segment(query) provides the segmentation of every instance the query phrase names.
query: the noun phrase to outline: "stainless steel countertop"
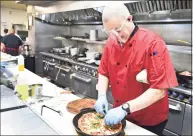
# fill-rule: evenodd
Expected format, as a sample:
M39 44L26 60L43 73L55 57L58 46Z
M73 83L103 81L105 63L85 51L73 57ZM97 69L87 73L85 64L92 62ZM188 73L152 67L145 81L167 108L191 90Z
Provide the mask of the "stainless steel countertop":
M1 112L1 135L59 135L50 127L34 113L29 107L25 108L9 111L5 112Z
M0 109L3 110L4 110L17 107L21 106L25 106L25 104L14 94L13 90L12 90L9 88L3 85L0 86L1 88L0 87L1 93L1 107Z

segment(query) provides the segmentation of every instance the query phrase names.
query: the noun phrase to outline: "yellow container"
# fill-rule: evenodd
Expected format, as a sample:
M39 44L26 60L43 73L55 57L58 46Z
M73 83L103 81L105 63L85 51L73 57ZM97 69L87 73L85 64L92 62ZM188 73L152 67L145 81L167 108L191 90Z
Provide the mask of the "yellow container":
M24 65L19 65L18 68L19 71L24 71Z
M16 89L18 94L20 94L21 98L20 96L20 99L26 101L29 97L29 85L25 84L23 85L16 85Z

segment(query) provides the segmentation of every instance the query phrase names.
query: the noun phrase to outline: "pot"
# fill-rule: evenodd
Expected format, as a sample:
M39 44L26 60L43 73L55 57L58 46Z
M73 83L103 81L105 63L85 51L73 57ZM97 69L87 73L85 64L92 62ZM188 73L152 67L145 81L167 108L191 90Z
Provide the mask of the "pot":
M95 59L95 55L99 52L86 51L88 52L84 52L86 53L86 57L90 59Z
M95 41L98 40L98 30L90 30L90 39L91 41Z
M86 109L82 109L78 114L77 113L73 119L73 124L77 133L79 134L77 135L84 136L92 136L90 135L85 133L80 130L78 126L78 121L81 117L82 115L88 113L92 112L96 112L95 109L89 108L84 108ZM122 122L122 130L115 134L113 134L113 136L117 136L124 135L124 133L125 135L124 130L126 126L126 120L124 119L120 122Z
M102 54L100 53L96 53L95 56L95 60L101 60Z
M179 83L180 84L183 86L188 88L192 88L192 77L191 72L187 72L191 74L187 75L181 74L185 72L186 71L176 71L176 75Z
M86 52L89 50L86 48L79 48L79 54L84 55L82 56L86 57Z
M70 52L71 46L64 47L65 49L65 53L70 54Z
M71 48L70 51L70 55L73 56L77 55L78 53L78 48Z

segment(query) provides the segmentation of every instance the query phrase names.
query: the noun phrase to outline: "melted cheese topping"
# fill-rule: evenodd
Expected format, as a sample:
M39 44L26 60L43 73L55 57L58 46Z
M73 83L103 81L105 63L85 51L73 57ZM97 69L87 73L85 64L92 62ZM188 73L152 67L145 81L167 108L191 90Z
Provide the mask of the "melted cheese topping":
M111 135L116 133L120 131L122 127L121 123L117 124L119 125L114 125L112 128L105 125L104 120L104 119L99 117L99 114L92 112L94 113L89 113L85 114L80 118L78 122L80 130L85 133L92 135Z

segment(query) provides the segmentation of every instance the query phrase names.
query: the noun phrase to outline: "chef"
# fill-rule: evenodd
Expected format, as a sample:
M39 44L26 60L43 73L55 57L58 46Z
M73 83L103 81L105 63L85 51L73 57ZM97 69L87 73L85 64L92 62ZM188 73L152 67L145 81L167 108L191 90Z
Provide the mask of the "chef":
M116 124L126 117L126 119L156 134L161 135L167 121L169 109L167 89L173 87L178 86L178 84L170 56L165 43L160 36L153 32L139 27L132 21L132 17L124 4L118 4L114 5L111 5L104 8L102 18L104 26L104 30L108 36L107 42L104 48L103 53L98 71L98 98L94 106L94 107L97 112L105 115L104 121L108 125ZM114 100L113 109L108 110L108 103L106 94L109 84L111 85L112 93ZM142 70L146 70L147 76L147 83L143 83L136 80L136 77Z
M15 32L12 28L9 32L9 34L3 37L1 44L1 51L2 51L13 56L15 56L19 55L19 53L21 49L22 44L22 40L18 37L15 35Z

